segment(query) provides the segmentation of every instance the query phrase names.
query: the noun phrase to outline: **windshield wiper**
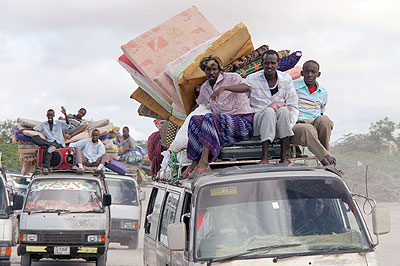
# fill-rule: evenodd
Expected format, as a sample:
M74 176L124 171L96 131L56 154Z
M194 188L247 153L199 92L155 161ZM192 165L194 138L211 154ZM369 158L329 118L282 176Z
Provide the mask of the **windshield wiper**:
M301 246L301 244L299 243L294 243L292 244L287 244L275 245L263 246L255 248L248 249L246 252L241 253L220 258L212 259L207 263L207 265L211 265L214 262L228 261L236 259L253 253L260 252L264 252L268 253L270 251L274 249L286 248L293 247Z
M312 247L308 248L309 250L314 251L329 251L327 252L334 251L350 251L361 250L361 248L360 247L346 246L325 246L327 247L322 246L320 247Z
M58 215L62 214L63 213L70 213L71 211L72 210L56 209L45 209L47 210L33 211L28 211L28 213L29 215L35 213L58 213Z

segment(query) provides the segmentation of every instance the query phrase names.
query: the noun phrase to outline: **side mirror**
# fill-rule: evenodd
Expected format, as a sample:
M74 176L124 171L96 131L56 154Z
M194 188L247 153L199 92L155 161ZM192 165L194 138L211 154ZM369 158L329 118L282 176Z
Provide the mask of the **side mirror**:
M388 208L383 206L375 206L372 210L372 214L373 232L375 235L379 235L386 234L390 232L390 213Z
M8 215L12 214L13 210L13 207L11 206L7 206L5 209L5 213Z
M109 206L112 204L112 199L110 194L104 194L103 197L103 205L104 207Z
M143 191L141 191L139 195L139 199L140 201L144 201L146 197L146 193Z
M178 223L173 223L168 225L167 229L168 247L173 251L184 251L186 246L186 225L182 222Z
M13 205L12 209L15 210L21 210L23 206L24 198L22 195L16 194L15 193L13 200Z

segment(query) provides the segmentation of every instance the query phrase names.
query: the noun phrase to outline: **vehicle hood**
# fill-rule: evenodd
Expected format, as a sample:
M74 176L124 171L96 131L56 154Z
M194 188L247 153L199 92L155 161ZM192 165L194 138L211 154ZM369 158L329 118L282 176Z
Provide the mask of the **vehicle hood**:
M107 230L107 217L106 213L65 213L58 215L58 213L33 213L29 214L25 212L21 214L20 223L20 230Z
M11 242L12 238L12 230L13 232L12 220L10 219L0 219L0 242Z
M135 220L139 220L139 206L125 205L111 205L110 208L111 219L120 219Z
M378 266L376 258L374 251L369 253L358 253L336 254L315 255L307 256L300 256L285 258L278 259L277 262L273 262L273 258L246 259L242 260L238 260L227 262L215 262L210 265L238 266L248 265L257 266L269 266L267 265L276 266L303 266L307 265L330 266L344 265L349 266ZM368 256L368 262L366 261ZM206 263L202 264L206 266Z

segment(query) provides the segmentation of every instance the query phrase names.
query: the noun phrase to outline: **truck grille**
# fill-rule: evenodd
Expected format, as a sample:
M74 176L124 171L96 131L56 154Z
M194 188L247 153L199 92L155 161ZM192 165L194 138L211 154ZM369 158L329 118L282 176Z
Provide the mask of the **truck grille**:
M84 242L84 237L82 234L72 233L68 232L68 233L59 232L57 233L44 233L42 236L42 242L51 243L61 243L66 244L64 243L76 244L74 243L79 244Z

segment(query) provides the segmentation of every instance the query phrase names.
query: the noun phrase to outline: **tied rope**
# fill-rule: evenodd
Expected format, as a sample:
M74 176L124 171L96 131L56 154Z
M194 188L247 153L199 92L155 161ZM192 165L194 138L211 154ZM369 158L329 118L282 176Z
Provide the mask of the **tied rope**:
M168 164L168 165L171 169L171 180L169 184L173 184L176 180L178 180L179 175L178 174L178 167L177 162L178 164L177 153L172 151L171 154L171 159Z

